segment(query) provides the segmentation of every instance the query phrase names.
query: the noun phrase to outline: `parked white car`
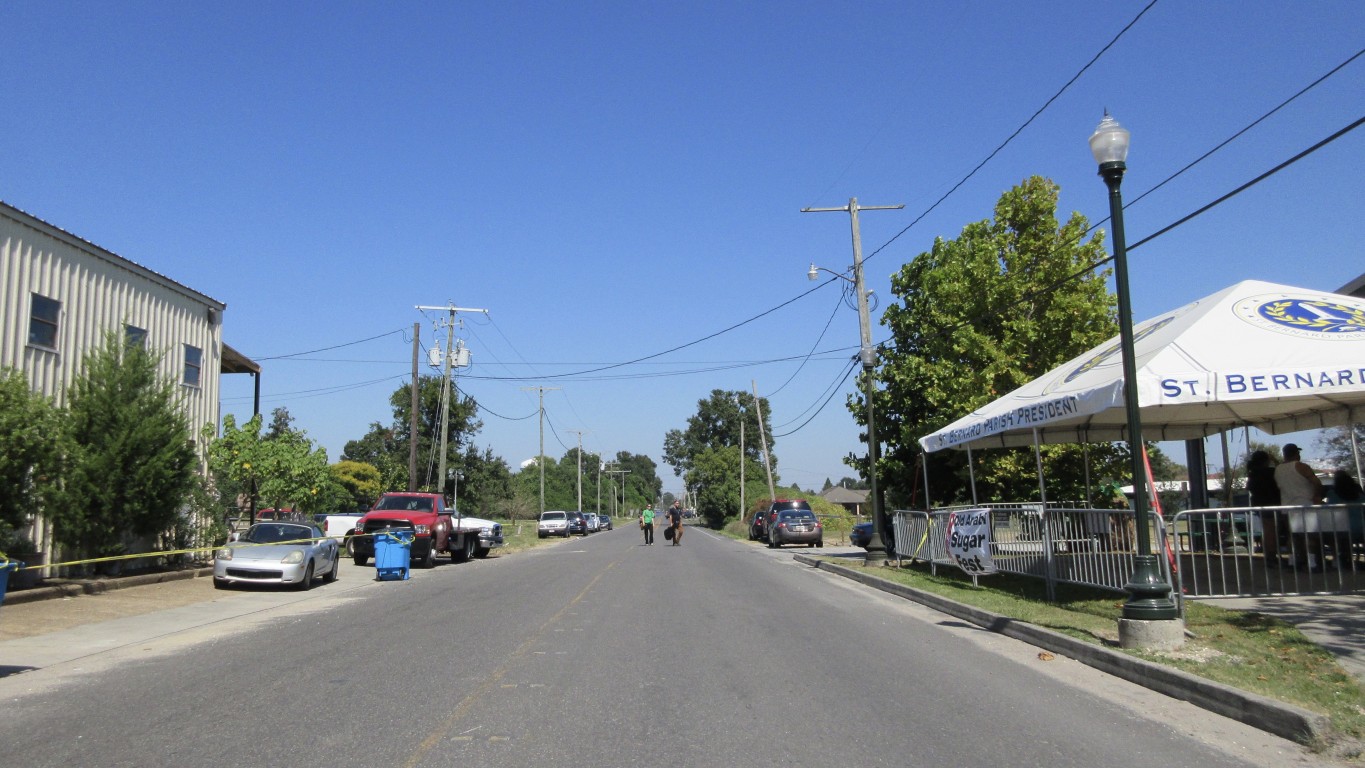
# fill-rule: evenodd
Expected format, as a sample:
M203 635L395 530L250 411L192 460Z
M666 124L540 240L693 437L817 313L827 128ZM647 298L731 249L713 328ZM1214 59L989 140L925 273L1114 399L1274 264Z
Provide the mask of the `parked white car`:
M544 538L551 535L561 536L567 538L570 532L569 527L569 514L564 511L547 511L542 513L539 519L537 532L538 538Z

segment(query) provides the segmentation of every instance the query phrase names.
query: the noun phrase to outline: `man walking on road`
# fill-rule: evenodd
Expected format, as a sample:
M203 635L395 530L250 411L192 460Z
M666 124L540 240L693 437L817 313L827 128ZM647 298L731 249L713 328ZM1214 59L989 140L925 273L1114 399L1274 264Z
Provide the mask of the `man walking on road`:
M675 500L674 504L669 510L667 514L670 522L670 527L673 529L672 546L680 546L683 529L682 524L683 514L680 506L680 502Z
M645 545L652 546L654 542L654 512L650 504L647 503L640 516L640 526L644 533Z

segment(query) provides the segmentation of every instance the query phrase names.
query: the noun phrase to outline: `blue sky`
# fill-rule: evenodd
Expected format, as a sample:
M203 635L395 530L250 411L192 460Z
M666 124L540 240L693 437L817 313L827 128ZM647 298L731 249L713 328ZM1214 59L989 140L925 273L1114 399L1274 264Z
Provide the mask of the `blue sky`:
M852 262L847 215L799 213L802 207L905 204L905 209L861 216L869 285L886 306L890 275L933 243L988 215L1001 192L1032 174L1061 184L1061 210L1104 219L1108 200L1085 141L1107 107L1134 135L1123 192L1130 202L1365 47L1365 4L1358 2L1158 2L988 164L925 214L1147 7L1148 2L745 3L114 3L17 1L0 6L6 42L0 84L8 108L0 121L0 199L227 303L225 342L263 363L263 411L284 405L334 459L374 421L391 421L387 396L408 377L414 321L430 347L436 318L413 307L448 304L489 309L461 330L475 362L459 383L486 408L478 441L516 465L538 453L535 386L546 386L546 454L560 457L582 429L585 450L661 455L664 432L682 426L712 389L756 389L771 400L782 479L810 488L851 473L840 458L862 450L844 400L855 380L839 378L858 342L857 313L840 307L837 284L804 296L810 262L841 271ZM1365 130L1357 130L1193 221L1131 252L1134 311L1140 321L1249 277L1330 291L1365 271L1359 243ZM1126 210L1130 243L1160 229L1361 118L1365 57L1361 57L1188 172ZM250 378L225 377L223 412L250 414ZM776 307L761 319L667 355L583 375L690 343ZM375 338L317 354L275 358ZM664 467L665 489L681 485Z

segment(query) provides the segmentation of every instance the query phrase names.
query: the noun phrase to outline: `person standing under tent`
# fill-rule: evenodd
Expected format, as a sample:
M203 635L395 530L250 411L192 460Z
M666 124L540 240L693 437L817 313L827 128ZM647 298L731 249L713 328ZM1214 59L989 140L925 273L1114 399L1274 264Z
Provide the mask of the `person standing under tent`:
M1275 468L1274 475L1283 505L1293 507L1306 507L1320 503L1325 497L1324 488L1311 467L1300 460L1301 456L1300 448L1295 443L1288 443L1283 450L1285 460ZM1317 526L1312 526L1316 532L1306 532L1295 537L1305 543L1305 553L1300 554L1299 566L1307 566L1310 571L1322 569L1321 534L1316 531ZM1317 513L1299 509L1290 511L1286 514L1307 523L1307 515ZM1305 529L1311 526L1303 525Z

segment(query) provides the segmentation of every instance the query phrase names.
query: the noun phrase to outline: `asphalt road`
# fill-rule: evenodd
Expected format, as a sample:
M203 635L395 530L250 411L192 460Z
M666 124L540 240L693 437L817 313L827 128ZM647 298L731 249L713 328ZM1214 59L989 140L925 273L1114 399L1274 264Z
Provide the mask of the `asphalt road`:
M346 567L339 582L302 593L253 590L0 642L0 733L0 766L127 765L527 766L1134 765L1310 765L1317 761L1298 746L1032 648L793 562L793 550L772 551L691 528L682 547L642 547L637 530L624 528L513 555L415 572L408 582L374 582L372 568ZM17 618L4 606L0 625Z

